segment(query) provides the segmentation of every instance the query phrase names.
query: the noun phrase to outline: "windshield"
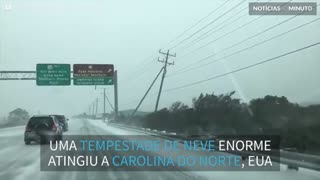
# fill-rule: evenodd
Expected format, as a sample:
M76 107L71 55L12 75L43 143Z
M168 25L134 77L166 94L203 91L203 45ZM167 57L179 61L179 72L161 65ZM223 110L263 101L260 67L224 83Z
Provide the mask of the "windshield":
M9 180L31 179L82 180L106 179L111 180L182 180L186 179L209 180L263 179L282 180L320 180L320 27L319 0L102 0L0 0L0 175L0 179Z
M28 127L31 128L35 128L37 125L41 124L45 124L49 126L50 128L53 122L52 118L50 117L33 117L29 120Z
M57 119L58 121L63 122L65 121L65 117L60 115L54 115Z

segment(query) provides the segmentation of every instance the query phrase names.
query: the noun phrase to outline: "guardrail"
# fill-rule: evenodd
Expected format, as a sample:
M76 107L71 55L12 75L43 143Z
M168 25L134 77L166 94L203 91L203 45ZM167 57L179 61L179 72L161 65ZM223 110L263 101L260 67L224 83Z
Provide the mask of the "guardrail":
M299 167L313 170L320 171L320 156L305 154L280 150L280 159L280 163L288 165L288 168L297 170L300 168ZM172 140L180 140L184 137L173 132L169 132L163 131L153 130L149 128L144 128L138 127L122 124L110 122L107 124L115 127L127 129L133 131L145 133L151 135L156 135L161 137L164 138ZM272 159L279 159L279 158L275 157Z

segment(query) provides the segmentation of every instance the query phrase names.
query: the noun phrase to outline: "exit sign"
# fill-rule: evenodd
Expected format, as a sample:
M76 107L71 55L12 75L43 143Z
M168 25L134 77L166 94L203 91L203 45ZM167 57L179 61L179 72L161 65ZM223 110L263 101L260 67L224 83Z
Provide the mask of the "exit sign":
M74 64L73 67L73 84L76 85L113 85L113 80L114 66L111 64Z
M37 64L36 69L36 82L38 86L66 86L71 84L71 77L70 72L71 74L70 65L71 64Z

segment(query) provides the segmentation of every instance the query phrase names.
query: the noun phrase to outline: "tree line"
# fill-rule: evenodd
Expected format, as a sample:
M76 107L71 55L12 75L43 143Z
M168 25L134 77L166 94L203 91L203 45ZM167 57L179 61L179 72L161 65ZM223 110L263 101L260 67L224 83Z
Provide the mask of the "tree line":
M320 105L313 105L305 107L295 103L290 102L286 97L282 96L281 97L268 95L262 98L253 99L248 103L242 103L239 99L231 97L236 93L232 92L227 94L215 95L214 93L208 94L201 94L192 100L192 108L181 102L175 102L168 108L164 108L156 112L150 113L144 116L135 116L129 120L123 117L118 122L146 128L155 129L161 131L174 132L186 135L279 135L282 148L295 148L299 152L317 153L320 148Z

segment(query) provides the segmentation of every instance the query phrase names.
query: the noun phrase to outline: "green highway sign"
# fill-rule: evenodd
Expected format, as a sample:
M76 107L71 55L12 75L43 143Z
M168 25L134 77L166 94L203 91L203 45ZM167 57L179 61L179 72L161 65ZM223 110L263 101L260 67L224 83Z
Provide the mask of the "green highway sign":
M113 80L114 66L111 64L74 64L73 67L73 84L76 85L113 85Z
M37 64L36 69L36 82L38 86L66 86L71 84L70 65L71 64Z
M74 78L73 81L74 81L74 85L113 85L113 79L112 77L104 78L93 78L84 77L80 78Z

